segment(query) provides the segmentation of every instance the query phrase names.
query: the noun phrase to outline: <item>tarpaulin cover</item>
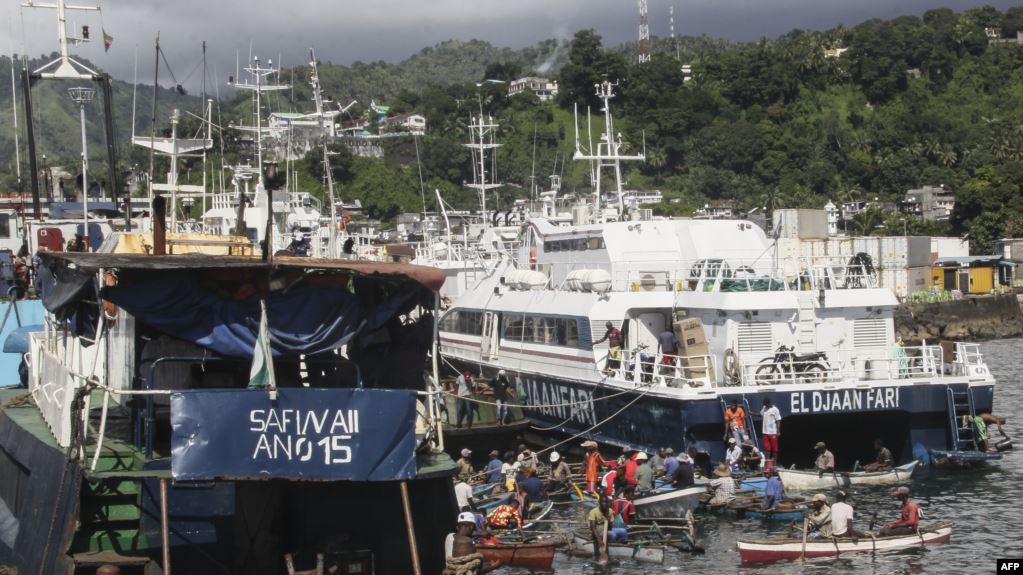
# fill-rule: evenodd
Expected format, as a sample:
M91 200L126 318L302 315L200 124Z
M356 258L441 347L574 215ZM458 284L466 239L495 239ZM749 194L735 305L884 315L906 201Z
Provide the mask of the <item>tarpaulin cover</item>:
M50 260L42 260L37 281L40 289L44 307L61 321L69 321L69 326L73 335L80 335L90 339L95 337L96 322L98 318L98 307L96 301L96 279L95 274L67 267L64 263Z
M172 453L172 476L178 481L253 478L282 478L312 480L388 481L411 479L416 475L415 452L416 394L411 390L281 388L273 401L266 391L244 390L201 390L177 392L171 395Z
M192 275L177 273L157 274L148 280L101 289L101 297L119 306L144 323L168 335L203 346L223 355L238 357L252 356L260 316L259 295L240 301L223 298L198 284ZM296 287L285 292L270 292L267 296L267 313L273 355L315 354L339 348L345 344L362 328L374 330L399 313L407 310L419 288L415 282L409 281L382 303L372 306L365 305L350 291L336 287L312 285Z
M0 497L7 512L0 520L3 532L0 536L0 565L15 565L23 574L50 573L72 573L73 566L67 552L73 532L75 511L78 499L80 471L77 461L67 462L61 450L45 443L10 418L6 412L0 412Z

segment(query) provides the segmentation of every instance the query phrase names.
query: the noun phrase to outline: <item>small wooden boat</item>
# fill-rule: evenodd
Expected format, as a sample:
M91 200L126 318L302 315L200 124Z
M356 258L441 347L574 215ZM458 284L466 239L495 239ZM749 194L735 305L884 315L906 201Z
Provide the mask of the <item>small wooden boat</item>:
M503 542L496 544L487 544L481 543L476 545L477 550L488 562L496 562L503 566L543 569L551 569L556 548L560 542L553 540L547 541L523 542Z
M745 517L770 521L785 521L802 520L805 510L802 508L781 508L770 510L760 509L759 505L751 507L747 507L742 511Z
M645 537L635 541L630 538L630 543L608 543L608 556L617 559L631 559L644 562L655 563L663 563L666 546L652 542ZM587 528L576 530L573 534L573 547L583 553L592 554L594 549L592 535Z
M915 534L885 537L861 537L856 544L850 539L820 539L807 541L804 546L801 537L791 537L756 540L740 539L737 543L742 563L762 563L805 558L836 556L848 553L885 551L931 544L947 543L950 539L953 524L949 522L942 522L922 528Z
M682 517L689 511L693 511L698 507L701 495L706 494L706 486L698 484L690 487L676 488L669 486L663 486L646 495L636 497L633 501L638 517Z
M485 483L477 484L472 486L472 494L474 499L482 499L491 496L501 483L496 482L494 483Z
M838 488L847 488L854 485L890 485L908 481L919 462L915 460L909 463L886 471L870 472L863 471L853 472L842 472L824 473L822 477L817 471L809 470L792 470L778 469L779 478L787 491L802 491Z

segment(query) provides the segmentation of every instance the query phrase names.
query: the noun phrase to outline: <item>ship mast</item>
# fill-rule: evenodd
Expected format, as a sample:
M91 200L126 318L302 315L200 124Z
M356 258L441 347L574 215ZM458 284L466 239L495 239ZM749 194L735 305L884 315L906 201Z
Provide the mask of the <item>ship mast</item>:
M324 124L324 118L322 90L319 80L317 63L314 50L310 47L310 60L311 76L310 80L316 107L316 115L321 138L323 168L327 183L328 200L330 205L330 219L328 249L331 259L338 256L336 248L337 238L337 226L336 205L334 189L334 185L327 144L328 140L333 134L333 118L329 130Z
M595 148L592 144L587 148L583 146L579 135L578 116L576 114L576 148L572 159L590 161L594 167L593 175L595 218L601 213L601 176L604 168L609 168L613 170L615 181L616 207L619 219L625 214L623 183L621 169L621 161L645 161L645 154L621 155L622 142L621 133L615 134L610 105L610 101L614 96L614 89L618 84L604 80L602 83L595 85L597 97L602 101L605 123L605 131L600 136Z
M474 181L464 186L477 190L480 202L480 207L484 222L484 228L488 227L489 221L486 208L486 195L488 190L498 188L502 185L493 181L488 183L487 164L488 156L494 168L491 172L491 178L496 177L496 149L502 145L496 142L496 133L498 126L490 116L484 119L481 98L480 103L480 116L470 118L469 128L470 142L464 145L472 150L474 175Z

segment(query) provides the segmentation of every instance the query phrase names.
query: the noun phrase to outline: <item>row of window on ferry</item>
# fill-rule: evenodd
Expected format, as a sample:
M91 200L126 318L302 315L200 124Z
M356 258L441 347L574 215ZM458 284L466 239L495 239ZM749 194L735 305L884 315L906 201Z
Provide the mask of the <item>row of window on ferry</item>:
M580 337L580 333L589 333L585 328L585 320L577 318L518 314L513 316L506 313L501 316L500 334L503 341L544 344L584 349L589 349L589 337ZM440 329L444 331L479 336L482 332L483 311L454 310L447 313L441 320Z
M605 249L606 246L602 237L592 237L590 238L579 238L559 240L550 240L544 242L544 252L547 253L569 251L575 251L598 250Z

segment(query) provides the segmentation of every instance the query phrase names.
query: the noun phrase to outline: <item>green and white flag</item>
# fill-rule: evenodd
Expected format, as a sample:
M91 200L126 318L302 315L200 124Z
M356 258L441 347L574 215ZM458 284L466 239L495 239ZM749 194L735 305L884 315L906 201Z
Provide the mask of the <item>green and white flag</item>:
M276 390L276 385L272 360L272 356L265 301L261 301L261 317L256 341L253 352L253 361L250 372L249 389L265 389Z

